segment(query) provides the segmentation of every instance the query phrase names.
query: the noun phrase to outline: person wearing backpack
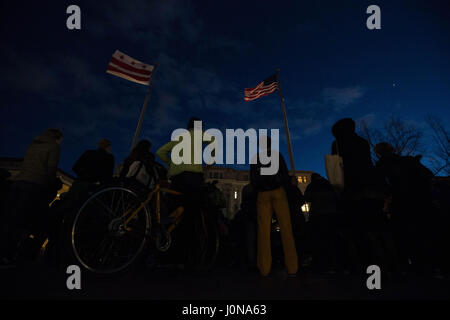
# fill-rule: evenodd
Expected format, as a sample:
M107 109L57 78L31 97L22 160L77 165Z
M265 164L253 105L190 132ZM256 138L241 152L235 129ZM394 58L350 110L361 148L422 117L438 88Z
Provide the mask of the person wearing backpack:
M141 140L133 149L128 157L125 159L123 168L120 174L121 177L134 178L144 186L147 188L151 189L155 186L158 173L157 166L155 160L155 156L150 152L151 144L150 140Z

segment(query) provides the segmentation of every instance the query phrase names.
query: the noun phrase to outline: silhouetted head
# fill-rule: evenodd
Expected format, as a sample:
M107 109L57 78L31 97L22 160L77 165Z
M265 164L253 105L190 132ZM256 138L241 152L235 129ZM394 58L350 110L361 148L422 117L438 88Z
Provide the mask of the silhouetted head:
M148 158L153 156L152 155L150 151L151 146L151 142L148 140L142 140L137 143L137 144L132 150L129 156L125 159L123 167L122 172L121 174L125 174L129 171L128 170L134 161L144 161L150 159Z
M188 122L187 127L188 130L193 129L194 129L194 122L197 121L201 121L201 119L197 117L191 117Z
M335 138L340 137L348 135L355 133L355 123L353 119L349 118L343 118L335 123L332 127L332 133Z
M311 180L317 180L322 178L321 175L320 175L317 173L312 173L311 178Z
M61 131L57 129L53 128L48 128L50 129L46 129L41 136L49 137L50 138L55 139L56 143L60 144L61 143L63 139L63 135Z
M110 151L111 153L111 145L112 145L110 140L102 138L102 139L99 140L98 144L98 148L104 150L109 153Z
M385 156L389 156L394 154L394 149L389 143L385 142L380 142L382 143L378 143L374 148L374 151L377 157L380 158Z
M136 154L137 155L139 156L150 152L151 144L152 143L148 140L144 139L144 140L139 141L135 148L133 150Z

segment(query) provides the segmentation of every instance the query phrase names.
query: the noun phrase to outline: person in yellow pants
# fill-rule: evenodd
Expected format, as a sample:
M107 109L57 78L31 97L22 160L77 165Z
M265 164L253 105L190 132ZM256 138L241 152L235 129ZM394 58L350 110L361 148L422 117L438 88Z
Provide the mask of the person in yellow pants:
M298 260L296 248L292 230L290 214L287 198L284 189L281 187L274 190L261 192L258 194L257 203L258 220L257 265L262 275L266 276L270 273L272 261L271 248L271 241L270 237L271 229L272 213L275 212L280 228L282 242L285 260L285 264L288 274L293 275L297 273L298 267Z
M270 150L271 146L270 138L267 137L267 153L271 153L272 160L276 156L275 151L278 155L278 169L276 173L272 175L265 175L261 173L261 169L269 165L262 165L259 160L259 154L257 163L251 165L250 172L251 185L258 191L257 202L258 225L257 248L257 265L261 275L266 276L270 274L272 264L271 245L271 239L270 239L272 215L274 211L279 223L286 267L289 276L295 276L298 270L298 258L294 239L292 229L289 207L285 189L289 182L289 173L285 162L283 156L276 151Z

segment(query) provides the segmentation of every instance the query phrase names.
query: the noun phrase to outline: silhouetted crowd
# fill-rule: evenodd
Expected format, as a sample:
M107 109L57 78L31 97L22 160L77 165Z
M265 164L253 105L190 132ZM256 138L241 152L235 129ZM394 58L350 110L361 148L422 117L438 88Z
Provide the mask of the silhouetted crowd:
M331 153L342 157L344 180L344 186L333 185L325 178L314 172L304 194L299 190L297 176L290 176L283 156L279 154L279 171L274 175L263 175L260 170L268 165L258 162L250 166L250 183L243 188L241 208L232 221L220 216L217 221L221 236L218 264L258 269L262 276L270 276L274 265L284 266L289 276L294 277L300 271L336 273L365 273L368 266L377 264L386 275L399 275L410 272L447 276L449 268L449 233L450 194L449 185L435 180L432 172L423 165L418 157L397 155L388 143L379 143L373 149L379 161L373 164L369 143L355 133L355 121L347 118L335 123L332 128L334 139L331 146ZM49 129L33 140L25 155L19 175L11 180L7 171L1 171L1 207L0 254L2 266L9 266L26 261L35 261L47 238L49 252L56 256L64 250L67 230L62 230L65 217L64 212L81 204L88 190L108 183L114 175L114 157L111 153L111 141L100 139L97 149L84 152L74 164L73 169L77 176L69 192L59 195L60 200L54 200L63 183L56 177L63 134L57 129ZM156 154L166 164L167 168L156 162L149 140L141 140L124 161L119 177L136 180L146 193L162 181L171 180L173 189L189 195L185 198L187 210L184 226L180 228L181 240L174 250L179 255L183 255L192 235L189 222L198 205L195 195L204 182L202 164L174 164L170 159L170 152L177 142L171 141L160 148ZM195 118L189 120L187 128L193 131ZM268 137L267 151L272 153L270 141ZM220 198L220 191L215 187L216 195Z
M230 234L225 261L251 268L257 267L263 275L268 275L269 263L258 257L266 255L268 260L272 249L275 264L288 266L296 258L300 269L313 272L365 274L368 266L377 264L384 274L391 276L403 275L412 272L440 277L449 274L449 240L450 188L448 183L434 179L433 173L420 162L420 157L402 156L395 154L392 146L385 142L377 144L373 150L378 158L376 163L372 164L370 147L367 141L355 133L355 121L347 118L334 123L332 133L335 138L331 147L332 154L338 154L343 159L344 187L332 185L328 180L316 173L311 174L311 180L303 195L297 186L297 177L289 177L282 164L279 173L285 176L277 182L265 185L256 179L243 188L241 209L230 224ZM271 228L261 224L261 195L279 188L284 187L290 213L291 227L281 221L287 217L277 214L277 205L268 203L262 205L270 211L265 215L271 216L275 213ZM264 252L260 252L262 238L260 234L271 237L271 249L266 246ZM289 252L294 242L298 258ZM303 212L302 205L309 208L309 212Z

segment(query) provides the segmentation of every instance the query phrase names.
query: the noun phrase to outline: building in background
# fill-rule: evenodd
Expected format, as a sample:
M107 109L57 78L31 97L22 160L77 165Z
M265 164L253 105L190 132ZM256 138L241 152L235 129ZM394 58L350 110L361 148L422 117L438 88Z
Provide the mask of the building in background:
M218 181L216 185L224 194L227 202L227 206L225 216L230 219L233 219L235 214L239 211L242 199L242 188L250 182L249 174L249 170L237 170L229 167L207 166L204 169L204 177L206 182ZM297 170L296 175L299 183L298 186L303 194L311 179L312 171L307 171ZM304 206L304 211L308 211L308 205Z
M218 181L216 187L224 193L227 204L224 214L228 219L233 219L234 216L240 208L242 195L242 188L249 183L249 171L245 170L236 170L232 168L213 166L206 166L204 169L204 178L206 182Z

